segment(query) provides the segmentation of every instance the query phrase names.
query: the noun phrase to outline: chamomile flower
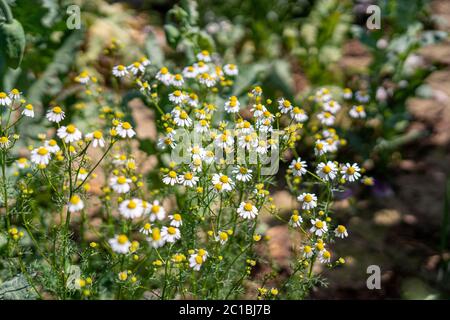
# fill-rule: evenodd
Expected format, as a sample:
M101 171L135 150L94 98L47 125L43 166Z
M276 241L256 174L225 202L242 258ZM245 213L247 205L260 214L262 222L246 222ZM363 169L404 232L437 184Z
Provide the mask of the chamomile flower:
M247 182L251 180L252 178L252 170L242 166L239 166L233 170L233 173L236 174L236 180L244 182Z
M9 97L13 100L18 101L20 100L22 95L20 91L17 89L12 89L9 94Z
M316 156L320 156L326 154L329 150L329 146L327 142L319 139L319 140L316 141L315 144L314 152Z
M182 72L184 77L188 79L190 79L195 78L198 74L198 73L197 69L193 66L188 66L184 68Z
M173 121L174 119L175 124L181 127L190 127L192 124L192 120L189 116L187 112L183 110L179 110L181 111L175 113L174 117Z
M154 200L150 207L150 221L152 222L156 220L163 220L165 217L166 216L166 212L164 208L160 203L158 200Z
M50 122L60 123L65 117L65 114L63 110L58 106L56 106L47 112L46 117Z
M195 172L200 172L202 171L203 163L201 159L199 158L194 158L190 164L189 166L192 171Z
M172 215L169 215L170 225L174 227L179 228L183 224L182 220L182 216L180 214L176 213Z
M170 85L171 81L173 76L166 67L162 67L155 76L157 80L158 80L167 86Z
M110 185L115 192L120 193L125 193L129 192L131 187L130 188L131 179L127 178L124 176L112 176L110 180Z
M173 86L178 87L182 87L184 83L184 80L182 75L180 74L175 74L172 78L171 83Z
M220 192L221 191L227 192L228 191L232 191L234 186L234 182L228 176L221 174L214 174L212 178L212 183L216 190Z
M327 264L325 263L330 263L331 259L331 253L329 251L325 250L324 250L320 252L319 257L319 261L322 263Z
M8 137L6 136L1 136L0 139L0 148L1 148L5 149L9 147L10 143L10 141Z
M258 215L258 211L257 209L252 203L248 202L241 202L241 203L238 209L237 210L237 214L238 212L239 216L245 219L253 219Z
M32 105L30 104L26 104L28 105L25 105L23 112L22 110L22 115L29 117L34 118L34 109Z
M306 161L302 161L302 159L301 158L297 158L292 161L289 167L292 171L294 176L300 176L304 175L307 171L307 165Z
M344 239L346 237L348 237L348 233L346 227L342 225L338 225L334 231L334 233L336 237Z
M145 223L144 225L139 231L143 234L147 236L152 233L151 224L149 223Z
M211 56L209 52L210 51L204 50L200 52L196 55L196 56L199 61L207 62L211 62Z
M172 136L168 135L169 136L164 136L160 138L159 139L157 145L160 149L164 150L168 147L170 147L172 149L174 149L176 145L175 141Z
M229 237L228 233L225 231L220 231L216 237L215 235L215 240L220 242L221 245L223 245L228 241Z
M317 197L315 194L311 193L303 193L297 198L301 203L302 201L302 209L305 210L309 210L314 209L317 205Z
M181 238L181 234L179 229L175 227L171 226L169 227L163 226L161 232L161 236L163 240L164 241L168 243L173 243L180 239Z
M258 145L256 147L256 151L257 153L262 155L267 153L268 151L268 147L267 140L259 139L258 140Z
M240 103L237 98L236 96L231 96L225 103L224 108L227 113L235 113L239 112L240 107Z
M13 102L12 101L5 92L0 92L0 105L3 106L11 106L9 105Z
M77 180L82 181L88 177L88 171L84 168L80 168L78 172L77 179Z
M144 67L146 67L151 64L151 61L146 57L144 56L140 58L139 61Z
M316 174L321 178L326 181L330 181L336 178L338 169L334 163L330 161L326 163L322 162L318 164L316 171Z
M279 100L278 101L278 107L280 111L282 114L286 114L290 112L293 108L293 106L291 102L288 100L283 98Z
M199 102L199 100L197 94L193 93L190 93L187 97L187 104L192 107L195 108L198 106Z
M57 130L57 134L59 138L63 140L67 143L70 143L75 142L81 139L82 135L81 131L76 128L73 124L71 124L67 126L62 126Z
M173 102L173 103L178 105L182 103L185 99L186 97L184 93L180 90L176 90L168 95L169 101Z
M200 62L194 64L195 71L197 74L198 75L208 72L209 68L209 66L202 61L198 61Z
M151 89L150 84L146 81L142 82L142 81L138 79L136 82L138 84L140 92L147 94L151 93Z
M76 77L75 77L74 81L82 84L86 84L90 81L90 77L87 71L83 71Z
M327 126L331 126L333 125L335 120L335 116L331 113L327 111L323 111L317 115L317 117L321 123L322 124Z
M238 146L241 148L248 150L254 149L254 148L258 147L258 141L257 134L255 133L249 133L251 134L240 135L238 138Z
M250 111L253 112L253 116L256 118L258 118L264 115L264 114L267 110L265 106L259 103L258 104L254 104Z
M195 131L198 133L204 133L209 132L209 122L207 120L203 119L201 120L195 124Z
M125 200L120 203L119 208L119 213L124 217L130 219L138 218L142 216L144 212L144 208L142 206L142 202L140 199L134 198L133 199Z
M302 222L303 222L302 217L297 214L293 214L290 219L289 224L293 227L295 228L300 227Z
M351 165L350 163L346 163L346 164L342 166L341 173L345 179L351 182L353 182L357 180L361 177L360 170L359 166L355 163L354 163Z
M49 162L51 157L51 153L49 151L46 147L40 147L31 151L31 162L32 162L38 165L48 165Z
M290 113L292 118L297 122L302 123L308 120L308 116L304 110L298 107L294 107Z
M353 106L349 112L350 117L357 119L359 118L360 119L366 118L366 113L364 107L361 105L357 105L359 106Z
M130 251L131 243L126 235L122 234L119 235L117 235L113 238L108 240L108 242L114 252L121 254L126 254Z
M325 103L324 102L323 108L324 110L329 112L333 114L336 114L341 108L340 104L337 101L331 100Z
M22 157L18 159L17 159L16 163L18 168L21 169L25 169L29 167L28 161L29 160L23 157Z
M128 70L134 75L136 75L140 73L144 73L145 71L145 66L139 62L137 61L127 67Z
M370 97L366 92L360 91L356 91L355 95L355 99L360 103L365 103L369 102L370 98Z
M226 131L216 136L214 141L215 145L221 148L225 148L230 147L234 145L234 137L227 131Z
M318 219L312 219L311 222L312 226L309 231L319 237L322 237L328 230L328 228L326 222Z
M349 88L344 88L343 90L342 97L347 100L351 99L353 95L352 90Z
M151 236L146 239L153 248L157 248L162 247L165 243L164 239L162 238L161 231L160 229L155 227L151 231Z
M92 146L95 148L100 147L104 147L105 145L105 143L102 132L97 130L98 131L95 131L86 135L86 138L92 141Z
M208 257L208 253L207 251L203 249L199 249L198 251L197 249L197 253L191 254L189 260L189 265L193 270L198 271L199 271L203 263L205 262L207 257Z
M199 177L195 176L195 174L191 172L187 172L182 175L180 175L178 180L179 184L180 184L187 187L193 187L198 183L199 179Z
M237 66L234 64L227 64L223 66L223 70L226 75L230 76L234 76L238 75L239 71Z
M173 170L171 170L165 175L164 175L162 180L164 184L174 186L177 182L178 184L178 177L177 173Z
M117 133L120 137L125 138L131 138L136 135L136 133L129 122L121 122L116 128Z
M71 213L79 211L83 209L84 208L84 204L80 197L77 195L73 195L70 199L68 205L68 209Z
M117 65L113 67L112 74L116 77L121 78L126 76L127 74L128 76L128 71L126 67L123 65Z
M311 258L314 254L313 248L310 246L306 245L302 247L303 255L304 258Z
M203 84L204 85L209 88L214 86L216 83L216 82L215 78L210 75L209 74L205 72L206 73L202 73L198 78L199 83Z

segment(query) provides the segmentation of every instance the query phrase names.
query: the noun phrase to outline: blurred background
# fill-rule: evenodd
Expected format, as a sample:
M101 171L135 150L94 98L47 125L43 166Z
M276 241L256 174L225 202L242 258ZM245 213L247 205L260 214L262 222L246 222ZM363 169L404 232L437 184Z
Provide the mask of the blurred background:
M239 64L241 77L233 89L236 95L245 94L253 84L260 84L268 97L282 96L299 102L320 86L347 88L369 94L369 119L364 125L351 127L342 122L348 145L338 157L362 162L374 181L373 186L355 186L337 200L333 208L350 230L349 240L336 245L336 249L347 261L345 266L328 273L324 270L329 281L328 287L315 290L310 298L339 299L441 299L450 297L450 239L450 37L450 0L389 0L384 1L316 0L236 0L220 1L206 0L190 1L140 0L118 1L94 0L6 0L11 6L14 16L22 25L26 34L25 54L20 68L14 70L7 67L5 59L0 58L0 88L5 91L17 87L42 111L56 101L66 106L73 117L88 117L88 108L75 99L80 87L71 81L81 70L87 69L101 79L107 78L115 61L131 62L141 55L147 55L155 66L182 65L191 61L198 48L218 52L225 61ZM123 92L124 107L130 107L137 123L141 149L151 155L155 138L152 114L142 105L130 103L130 92ZM265 222L268 226L267 234L271 236L269 254L289 273L290 246L285 227L268 218ZM295 199L281 188L285 168L281 168L279 189L272 190L277 204L287 214L295 208ZM368 265L380 265L382 275L381 290L368 290L366 284ZM367 7L372 3L380 8L380 29L367 30ZM67 10L73 4L80 8L81 29L71 29L66 22L74 12ZM23 129L32 136L35 123Z

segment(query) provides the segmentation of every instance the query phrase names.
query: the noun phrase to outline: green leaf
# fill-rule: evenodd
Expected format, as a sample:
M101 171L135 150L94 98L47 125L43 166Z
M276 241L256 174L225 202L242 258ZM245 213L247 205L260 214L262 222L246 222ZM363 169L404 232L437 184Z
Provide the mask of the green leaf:
M8 66L16 70L20 65L23 57L26 42L25 38L25 34L22 25L17 20L13 19L11 23L5 22L0 25L0 51L5 58Z

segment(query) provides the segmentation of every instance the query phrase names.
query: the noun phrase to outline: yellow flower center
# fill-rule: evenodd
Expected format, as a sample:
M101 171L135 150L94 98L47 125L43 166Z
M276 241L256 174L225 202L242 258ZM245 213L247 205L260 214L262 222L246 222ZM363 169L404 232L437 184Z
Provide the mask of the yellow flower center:
M25 107L25 109L29 110L33 110L33 106L31 104L27 104Z
M193 174L188 172L189 173L185 173L184 178L187 180L192 180L193 176Z
M303 249L305 253L310 253L312 250L313 249L309 246L304 246L304 249Z
M345 233L346 229L343 225L339 225L337 228L337 231L340 233Z
M250 203L246 203L244 206L244 210L247 211L252 211L253 207L254 206Z
M291 102L287 100L285 100L284 102L283 100L283 105L285 108L289 108L291 106Z
M180 214L174 214L173 216L173 220L177 221L181 221L181 219L182 219Z
M331 172L331 170L332 170L330 166L326 165L325 165L322 170L323 172L323 173L327 174Z
M62 111L61 107L57 106L56 106L52 109L53 113L60 114Z
M297 222L299 220L299 216L297 215L293 215L292 217L292 221Z
M122 176L121 176L117 179L117 183L120 184L126 184L127 182L127 181L126 177Z
M229 182L229 178L226 176L224 175L220 177L220 181L223 183L228 183Z
M130 209L135 209L137 207L137 203L135 201L131 200L130 200L127 206L129 210Z
M183 110L180 114L180 118L184 120L188 118L188 114L184 111Z
M241 166L239 170L241 174L246 174L248 171L246 168L242 167Z
M127 243L128 241L128 237L126 235L120 234L122 235L119 235L117 239L118 243L122 245Z
M177 81L182 80L182 76L180 74L176 74L175 76L175 80L179 80Z
M174 235L176 234L176 228L172 227L169 227L167 230L169 234Z
M160 229L158 228L154 228L152 231L152 238L155 242L156 241L160 240L161 237L160 233Z
M296 170L300 170L302 168L302 164L298 162L296 163L295 163L294 167Z
M321 221L319 220L315 222L315 227L319 229L322 229L324 225L325 224Z
M304 197L304 201L307 202L311 202L313 200L312 195L308 194L307 193Z
M77 195L75 195L71 197L70 202L70 203L75 205L79 203L80 201L80 197Z
M0 92L0 99L3 99L7 97L7 94L3 92Z
M122 124L122 128L126 130L132 129L131 128L131 124L128 122L123 122Z
M96 131L93 133L93 137L96 139L101 139L103 135L102 136L102 132L98 131Z
M226 241L228 238L228 234L225 232L220 232L219 236L222 241Z
M165 67L164 67L160 69L160 73L163 74L163 75L168 73L168 69Z
M0 139L0 143L4 144L8 142L8 138L6 136L2 136Z
M197 264L201 264L203 263L203 259L202 256L198 255L195 257L195 260Z
M356 172L355 168L351 167L350 167L346 170L347 174L351 175L355 173Z
M362 106L357 106L356 109L357 112L360 113L364 111L364 107Z
M46 148L42 147L40 147L37 152L39 155L44 156L48 153L48 150Z
M152 213L158 213L160 210L160 206L158 205L153 205L151 209Z
M121 65L118 65L117 68L119 71L124 71L125 70L125 66Z
M169 175L170 178L176 178L176 172L174 171L170 171L168 175Z
M150 223L146 223L143 228L145 228L143 229L148 231L149 229L150 231L151 225Z
M70 134L71 134L75 133L76 129L77 128L73 125L68 125L66 128L66 132Z

